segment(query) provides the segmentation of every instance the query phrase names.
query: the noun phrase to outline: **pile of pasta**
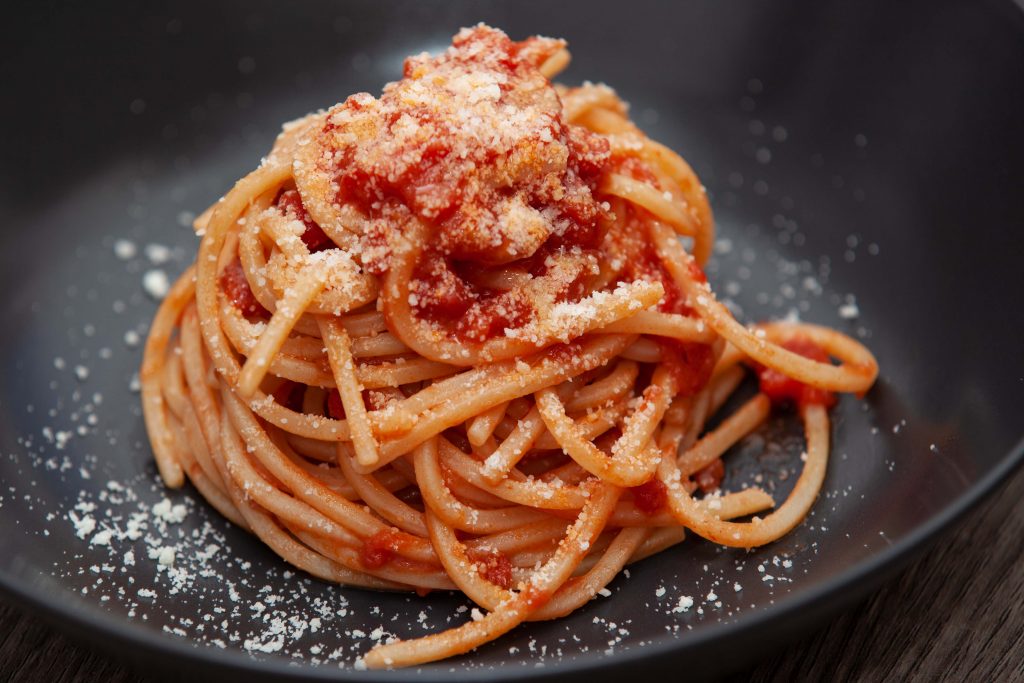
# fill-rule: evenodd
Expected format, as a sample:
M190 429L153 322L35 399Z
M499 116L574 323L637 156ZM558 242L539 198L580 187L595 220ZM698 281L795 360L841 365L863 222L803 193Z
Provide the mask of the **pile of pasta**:
M169 488L189 482L225 517L259 537L287 562L325 580L376 590L460 590L485 611L481 619L426 637L377 645L362 660L369 667L403 667L464 653L527 621L560 618L585 604L625 566L678 544L688 531L721 545L747 549L775 541L802 522L822 487L828 459L831 392L865 393L877 375L877 362L862 344L832 329L804 323L740 324L714 295L702 273L715 236L705 190L683 158L640 132L613 91L605 86L562 87L548 80L569 61L563 42L537 38L515 44L493 28L464 29L446 56L412 58L401 83L388 87L380 103L366 95L288 125L263 163L196 221L202 240L195 263L173 286L151 326L141 374L145 419L159 471ZM455 226L397 193L377 205L357 193L381 179L340 177L338 166L359 163L365 117L429 77L459 97L465 73L486 83L497 72L499 99L527 92L522 110L552 101L555 138L570 150L568 166L541 169L566 183L550 195L579 199L555 218L578 214L577 223L536 233L532 219L556 215L527 202L498 217L509 230L487 243ZM802 472L789 497L778 504L759 487L721 493L722 454L764 422L779 401L794 404L804 424L806 443ZM764 389L726 416L717 415L751 368ZM531 174L550 148L527 147L516 137ZM466 205L488 194L457 195ZM433 170L421 153L417 171Z

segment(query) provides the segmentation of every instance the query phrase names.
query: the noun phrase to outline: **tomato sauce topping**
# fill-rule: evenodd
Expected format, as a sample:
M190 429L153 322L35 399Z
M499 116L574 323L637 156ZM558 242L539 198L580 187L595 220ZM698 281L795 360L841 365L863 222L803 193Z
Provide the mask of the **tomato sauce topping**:
M468 310L481 295L470 284L456 273L448 260L436 252L431 251L426 253L418 265L413 277L412 290L416 307L423 317L435 320L456 320Z
M360 554L360 560L363 566L369 569L379 569L389 562L400 548L400 536L392 530L386 529L374 534L364 541Z
M643 260L639 261L635 267L648 280L661 282L664 290L664 295L657 309L662 312L688 315L693 311L685 304L683 295L677 284L665 268L661 260L655 252L653 246L649 246L643 250Z
M565 45L563 41L536 37L515 43L499 30L479 26L459 32L449 49L435 58L425 54L406 59L403 80L387 85L379 99L362 92L331 109L318 141L330 151L326 162L340 201L358 204L368 215L389 205L438 227L438 245L447 257L497 264L530 256L550 235L596 221L602 211L593 196L593 185L610 157L607 139L564 122L558 94L537 68ZM393 227L394 215L386 220Z
M277 198L276 205L289 218L300 221L305 228L301 236L303 242L309 251L314 253L332 247L333 243L320 226L315 223L307 211L297 190L292 189L283 191Z
M641 159L635 156L631 156L620 154L613 154L610 161L616 173L622 174L650 185L661 190L661 186L656 176L646 163Z
M252 291L240 260L236 259L226 266L219 279L220 285L230 302L246 317L269 317L269 313L259 302Z
M757 365L756 369L759 377L760 389L775 405L795 404L799 406L812 405L821 405L827 408L833 406L836 402L835 393L805 384L774 369ZM803 336L797 336L782 344L782 347L797 354L822 363L830 363L830 357L824 349L812 340Z
M534 310L532 305L523 297L510 294L486 299L478 306L469 311L456 322L453 331L457 339L473 341L483 341L504 334L505 329L522 327L530 321Z
M469 559L476 564L478 573L488 581L502 588L507 589L511 588L513 578L511 561L502 553L495 550L487 551L470 551L468 555Z
M645 515L652 516L658 513L664 508L667 496L667 489L664 483L658 479L653 479L643 484L630 489L633 495L634 505Z
M699 283L707 283L707 278L705 273L695 260L690 260L687 265L687 267L689 274L693 280Z
M339 391L337 389L333 389L328 392L326 405L327 409L327 415L332 418L337 420L341 420L345 419L346 415Z
M386 273L394 240L413 219L432 227L429 246L410 281L410 303L418 316L449 326L467 314L471 319L452 332L465 339L482 341L502 334L505 328L524 325L534 314L532 302L508 300L499 293L476 285L460 273L468 263L491 268L578 246L595 247L600 243L600 222L608 208L595 198L598 181L610 162L610 147L606 138L564 121L559 95L538 68L565 45L561 40L535 37L517 43L500 31L482 25L459 32L449 49L435 58L425 54L406 59L403 79L385 87L380 98L358 93L329 111L324 125L312 142L316 152L309 175L336 194L326 198L328 205L355 205L369 218L360 252L364 267L374 274ZM284 192L280 201L291 208L295 200Z
M690 316L694 315L694 311L686 302L685 296L673 277L667 270L653 245L647 242L638 247L633 245L624 270L623 275L625 280L640 279L663 284L664 294L656 309L662 312ZM701 268L692 260L688 266L689 275L697 282L706 282L706 276Z
M672 374L678 388L678 394L682 396L688 396L698 393L708 382L712 374L716 361L713 351L710 345L694 342L683 342L678 340L663 338L659 338L658 342L662 352L662 362Z

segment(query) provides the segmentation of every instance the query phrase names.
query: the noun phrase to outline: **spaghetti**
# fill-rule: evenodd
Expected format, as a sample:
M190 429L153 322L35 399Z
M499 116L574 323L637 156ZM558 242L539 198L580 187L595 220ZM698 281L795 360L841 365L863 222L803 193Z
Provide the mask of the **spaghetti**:
M186 477L225 517L255 534L288 562L327 581L386 590L460 590L487 611L481 619L423 638L378 645L363 660L368 667L403 667L464 653L528 621L560 617L585 604L625 566L681 542L687 530L719 544L747 548L773 542L801 522L821 489L828 458L831 391L866 393L877 375L877 363L863 345L831 329L805 324L740 325L714 296L702 272L714 238L711 213L703 188L685 160L641 133L612 89L597 84L567 89L548 80L569 61L564 41L536 37L520 42L483 25L461 31L445 54L407 59L402 80L287 125L265 161L195 222L202 238L195 264L175 283L152 324L141 373L145 418L157 465L168 487L182 487ZM779 506L760 488L702 498L720 487L723 453L765 420L774 401L796 404L806 431L806 463L791 495ZM744 363L759 373L761 392L709 431L704 428L742 380Z

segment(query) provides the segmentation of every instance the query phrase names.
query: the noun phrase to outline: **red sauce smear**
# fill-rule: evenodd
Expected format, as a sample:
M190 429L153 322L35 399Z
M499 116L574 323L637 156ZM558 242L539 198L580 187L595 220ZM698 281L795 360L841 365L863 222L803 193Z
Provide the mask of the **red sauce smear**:
M627 176L650 185L660 190L661 186L656 176L647 164L641 159L634 156L629 156L624 154L616 153L611 156L611 164L614 168L616 172Z
M379 569L390 561L399 548L400 542L400 537L394 530L386 529L376 533L364 541L360 554L360 560L363 566L368 569Z
M501 296L485 300L462 316L454 326L454 336L459 340L485 341L494 337L503 336L506 329L514 329L526 325L534 314L533 305L523 299L510 296Z
M462 341L484 342L528 323L535 314L533 303L476 284L466 269L519 263L529 270L530 261L564 247L596 248L601 243L601 219L607 211L594 195L611 157L608 139L565 121L557 92L537 69L564 44L544 37L515 42L499 31L480 26L459 32L450 49L436 57L418 56L406 60L403 79L386 87L378 100L362 92L331 109L315 143L325 151L316 171L329 179L334 196L323 199L358 206L370 219L363 238L362 265L373 274L385 274L396 235L414 217L432 226L429 243L409 281L416 317L434 322ZM572 301L585 289L581 283L571 283L565 295ZM301 212L295 198L285 192L278 201Z
M663 482L658 479L653 479L639 486L630 488L633 495L634 504L642 513L648 516L652 516L656 514L664 508L667 496L667 488Z
M269 317L269 313L259 302L252 291L240 260L236 259L226 266L220 277L220 286L232 304L246 317Z
M688 272L692 279L699 283L704 283L708 281L705 273L695 260L690 260L687 265Z
M357 204L367 211L390 203L437 225L436 241L448 257L501 264L530 254L547 235L539 234L523 241L494 219L508 209L508 200L519 207L550 208L569 222L568 231L591 230L600 212L591 192L610 155L608 140L564 121L556 92L536 69L564 43L540 37L515 42L499 31L481 26L459 32L449 50L436 57L418 56L405 60L403 79L385 89L379 100L361 93L330 110L321 138L330 148L338 200ZM491 134L486 141L466 142L467 113L481 117ZM471 96L462 85L467 74L494 84L494 92L475 91ZM511 121L511 111L532 111L531 118ZM508 246L527 248L526 254Z
M447 321L456 320L468 310L478 296L469 283L460 277L450 266L448 260L436 253L425 252L413 275L414 292L418 298L417 307L423 317L437 321Z
M298 191L293 189L284 191L277 198L276 204L287 217L301 221L306 228L300 238L310 252L318 252L334 246L333 242L313 220L306 210Z
M695 478L697 484L704 493L710 493L720 488L721 482L725 474L725 469L722 460L719 458L696 473Z
M660 282L664 290L664 294L656 309L662 312L692 315L692 309L686 305L681 291L674 279L664 266L653 245L645 244L636 259L627 264L626 279L630 280L640 278L655 282Z
M716 362L710 345L694 342L682 342L671 339L659 339L658 343L661 348L663 362L671 373L678 386L678 394L684 396L694 395L702 389L709 381Z
M512 585L512 566L510 561L503 553L493 550L488 551L472 551L468 553L469 559L476 564L479 574L488 581L504 589L509 589Z
M837 401L833 392L808 385L789 377L774 369L761 366L756 367L760 382L760 390L776 405L796 404L797 406L812 405L821 405L827 408L833 406ZM822 347L807 337L797 336L782 344L783 348L810 359L823 363L830 363L830 357Z
M337 389L333 389L328 393L327 402L327 412L329 417L338 420L343 420L346 416L339 392Z

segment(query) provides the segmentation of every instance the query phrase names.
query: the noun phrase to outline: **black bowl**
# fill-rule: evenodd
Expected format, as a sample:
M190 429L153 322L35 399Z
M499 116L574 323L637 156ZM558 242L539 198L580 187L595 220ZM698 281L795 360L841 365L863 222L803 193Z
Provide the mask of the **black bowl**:
M865 594L995 486L1022 458L1020 339L1024 336L1020 253L1024 253L1024 13L1010 2L722 3L361 3L179 2L124 6L104 14L92 7L32 5L7 22L3 61L5 153L0 157L2 372L0 385L0 585L12 596L94 640L171 674L197 670L245 677L431 680L561 676L575 680L637 671L712 674L733 670ZM177 275L194 256L190 218L256 165L283 121L398 77L403 56L442 47L457 28L482 19L519 37L539 32L569 38L575 59L563 81L604 80L618 88L639 124L690 159L712 194L721 237L709 276L748 321L795 314L860 336L878 355L882 377L864 402L846 398L834 412L834 455L822 495L808 520L784 540L747 554L693 541L634 566L611 585L612 597L597 599L565 620L526 626L468 656L411 671L372 675L352 670L351 661L385 633L406 637L440 629L466 618L464 598L440 594L417 598L335 587L303 576L209 510L193 489L168 494L157 481L132 384L144 331L156 307L141 285L148 270ZM800 444L785 416L736 449L733 485L762 472L781 495L792 482ZM163 547L177 550L173 570L159 568ZM696 601L689 611L675 611L685 595Z

